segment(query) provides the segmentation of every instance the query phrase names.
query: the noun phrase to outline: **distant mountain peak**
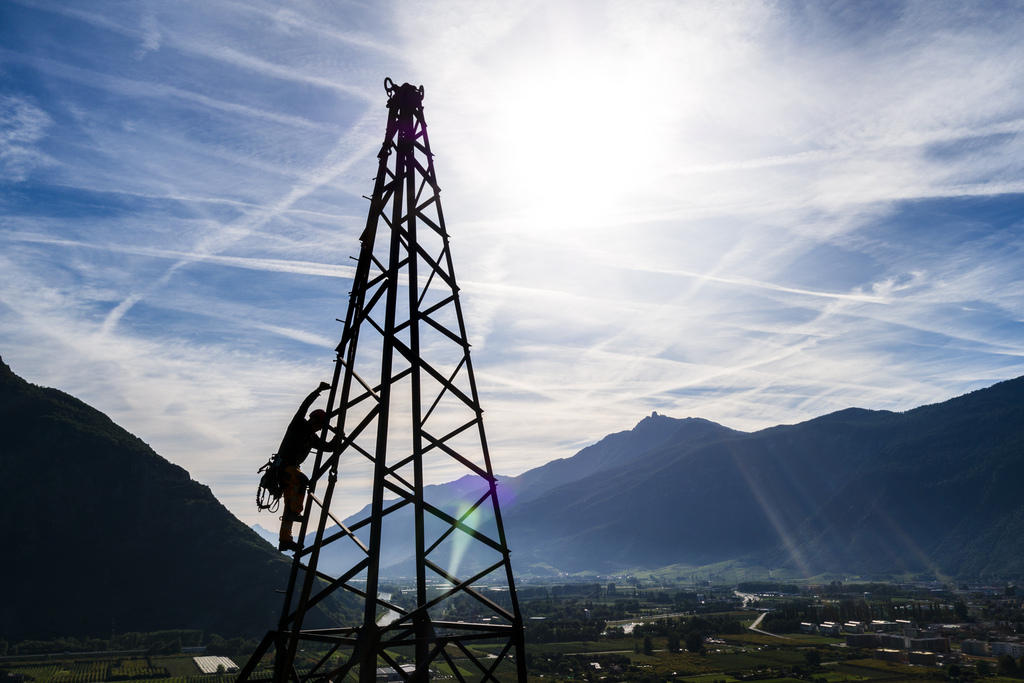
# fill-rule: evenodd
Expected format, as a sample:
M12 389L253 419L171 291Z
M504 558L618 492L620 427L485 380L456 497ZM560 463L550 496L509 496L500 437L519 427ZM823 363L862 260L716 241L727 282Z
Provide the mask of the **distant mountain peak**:
M634 428L644 424L659 423L659 424L676 423L682 424L685 423L714 423L704 418L694 417L689 416L682 418L678 418L653 410L650 414L644 417L638 422Z
M650 415L642 418L630 431L635 431L655 426L660 428L675 423L680 423L685 421L659 413L653 410Z

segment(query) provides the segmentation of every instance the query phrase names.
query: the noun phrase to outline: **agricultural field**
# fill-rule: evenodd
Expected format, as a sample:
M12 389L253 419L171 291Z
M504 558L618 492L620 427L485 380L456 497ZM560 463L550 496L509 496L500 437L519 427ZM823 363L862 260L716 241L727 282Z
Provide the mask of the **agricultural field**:
M143 683L150 681L161 683L218 683L235 680L232 675L202 675L189 655L157 657L133 657L76 659L72 654L66 659L52 659L45 664L12 662L0 664L0 669L9 675L8 681L23 681L27 683L98 683L130 681L134 683Z
M742 680L762 683L853 683L864 681L895 683L906 681L947 680L947 673L940 668L894 664L872 660L843 661L842 647L831 651L790 642L767 646L726 645L698 653L668 651L667 639L653 638L649 652L626 649L608 650L600 648L600 643L589 643L587 648L567 647L563 643L528 646L531 662L531 681L685 681L689 683L737 683ZM997 683L997 677L989 677L985 683ZM831 660L820 664L809 663L826 659Z

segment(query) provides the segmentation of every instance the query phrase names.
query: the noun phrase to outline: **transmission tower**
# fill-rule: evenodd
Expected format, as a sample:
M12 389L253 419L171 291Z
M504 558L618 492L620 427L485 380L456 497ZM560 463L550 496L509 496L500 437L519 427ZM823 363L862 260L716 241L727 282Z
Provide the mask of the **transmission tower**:
M256 667L270 651L274 652L273 681L343 680L376 681L379 667L402 680L422 681L448 672L458 680L526 680L523 630L466 331L422 107L423 88L386 80L389 116L348 306L337 354L327 408L329 423L322 435L326 440L340 434L340 452L316 452L296 550L277 628L269 632L240 673L239 682L264 677ZM332 594L361 606L361 621L304 630L307 617ZM346 522L330 510L336 494L350 504L350 482L365 482L369 505ZM389 566L416 581L409 593L393 595L382 590L382 571ZM459 480L462 495L424 483L428 479Z

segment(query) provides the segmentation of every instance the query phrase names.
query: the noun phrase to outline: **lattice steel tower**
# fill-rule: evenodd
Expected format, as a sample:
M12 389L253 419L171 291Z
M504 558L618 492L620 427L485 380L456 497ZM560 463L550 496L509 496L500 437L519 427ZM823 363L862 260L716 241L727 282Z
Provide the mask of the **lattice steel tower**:
M435 673L455 671L457 680L526 680L522 623L470 355L470 351L422 108L423 88L386 80L389 116L353 284L337 354L327 409L330 421L323 437L342 436L340 453L316 452L299 539L312 535L312 541L295 552L279 625L270 631L239 676L239 682L262 677L256 667L264 656L274 651L274 681L341 680L375 681L380 666L406 680L427 680ZM363 606L361 623L303 630L305 618L326 597L337 592L356 596ZM331 509L340 475L347 486L338 486L338 498L349 502L350 482L364 482L369 504L359 519L346 524ZM381 571L391 563L416 582L414 590L396 596L381 591ZM464 496L424 484L427 478L460 481Z

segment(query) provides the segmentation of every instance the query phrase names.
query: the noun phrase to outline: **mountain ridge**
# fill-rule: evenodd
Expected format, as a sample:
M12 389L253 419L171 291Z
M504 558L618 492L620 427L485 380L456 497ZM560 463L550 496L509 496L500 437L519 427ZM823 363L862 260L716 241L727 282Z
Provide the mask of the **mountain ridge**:
M1016 475L1024 466L1024 453L1020 448L1024 418L1024 378L1016 378L947 401L900 412L847 409L792 425L781 425L696 446L677 444L647 455L648 471L618 470L578 482L585 495L562 490L556 500L542 501L531 510L506 513L511 542L553 552L555 548L567 559L563 569L593 568L596 561L603 570L677 564L701 564L740 559L769 566L787 565L801 573L836 570L891 571L937 569L950 573L1024 570L1008 553L986 566L970 562L952 541L940 538L941 525L925 523L914 506L936 505L942 477L931 482L935 471L943 468L980 495L980 484L965 478L962 454L967 453L966 468L986 473L1003 466ZM714 533L681 533L677 525L660 523L674 497L680 501L675 507L682 517L695 520L724 500L731 503L699 523ZM622 500L633 501L632 515L656 521L636 528L602 512ZM947 521L955 516L959 525L980 524L986 511L945 503ZM856 525L839 508L858 510L857 500L870 494L874 511ZM921 546L884 527L902 521ZM1005 493L998 501L1003 514L1017 514ZM612 538L625 539L620 554L606 548ZM882 509L899 511L900 520L883 522ZM580 546L605 547L600 557ZM687 506L686 499L699 500L699 504ZM871 542L887 547L883 554ZM906 559L915 554L928 561ZM648 535L642 526L654 528Z
M795 423L744 433L701 418L673 418L655 413L628 429L610 434L567 458L554 460L515 477L497 477L502 513L517 572L614 572L670 566L705 566L725 562L780 568L795 576L842 571L895 575L911 571L981 576L995 572L1024 570L1008 551L992 555L979 539L989 538L1000 547L1016 547L1017 512L1006 495L985 483L999 467L1016 474L1024 456L1022 448L1005 457L998 455L1022 439L1020 425L1024 425L1024 378L1016 378L943 401L898 412L851 407ZM483 484L471 477L457 481L468 490L457 492L456 481L427 488L444 492L441 507L480 495ZM381 563L397 574L408 574L410 538L400 537ZM958 484L984 502L974 506L946 501ZM964 531L991 522L997 526L978 535ZM964 547L973 547L974 558L965 556ZM942 471L956 482L943 484ZM345 520L352 524L365 510ZM926 511L942 505L942 514Z
M610 434L567 458L556 459L516 476L496 475L498 493L503 517L506 512L529 504L561 487L573 487L582 473L588 476L626 465L646 453L645 448L654 448L682 435L698 443L723 435L743 433L701 418L673 418L655 413L637 423L633 428ZM486 490L483 480L474 475L467 475L456 480L424 487L424 497L437 507L457 515L458 508L479 497ZM392 514L393 527L400 530L382 544L381 566L392 574L409 575L408 548L413 547L411 509ZM351 544L325 546L320 555L320 564L340 572L362 558L362 554ZM368 516L370 506L365 507L343 520L347 527ZM307 544L312 542L315 533L307 533Z

